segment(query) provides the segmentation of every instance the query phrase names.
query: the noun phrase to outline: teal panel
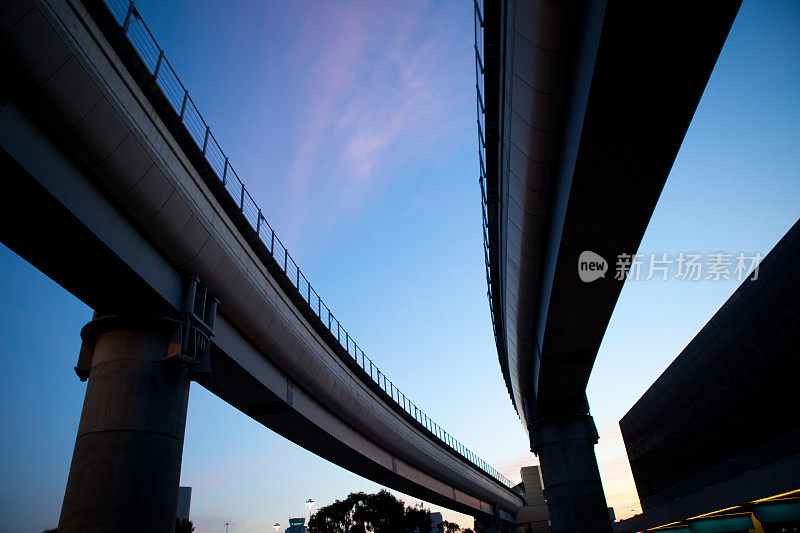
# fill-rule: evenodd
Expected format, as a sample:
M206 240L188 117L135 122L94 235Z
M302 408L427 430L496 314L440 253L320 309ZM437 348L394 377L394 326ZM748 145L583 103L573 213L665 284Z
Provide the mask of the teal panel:
M785 522L795 520L800 520L800 502L785 502L781 503L778 502L774 503L768 503L758 504L753 513L760 522L765 523Z
M689 526L692 533L729 533L746 531L755 527L749 514L748 515L713 518L709 518L694 520L690 522Z

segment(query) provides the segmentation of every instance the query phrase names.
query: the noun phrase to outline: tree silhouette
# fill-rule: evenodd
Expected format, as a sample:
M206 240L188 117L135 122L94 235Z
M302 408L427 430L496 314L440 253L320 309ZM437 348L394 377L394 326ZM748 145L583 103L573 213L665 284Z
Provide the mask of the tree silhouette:
M429 509L425 509L420 502L419 505L412 507L406 507L405 512L405 518L406 528L410 531L416 531L419 533L430 533L432 530L431 514Z
M405 520L405 505L386 490L382 490L376 494L363 495L353 514L355 524L362 524L366 530L376 533L406 533Z
M191 521L187 519L183 519L183 520L176 518L176 522L175 533L192 533L195 529Z
M385 490L381 490L378 494L352 493L344 500L337 500L333 503L318 510L309 520L308 529L310 533L406 533L411 532L430 533L431 529L430 511L421 507L405 507L403 503Z
M458 533L462 530L459 525L448 521L444 521L438 526L441 533Z
M321 508L310 518L308 528L310 532L323 533L347 533L351 531L354 525L353 515L355 504L364 493L352 493L344 500L337 500L333 503L327 506Z

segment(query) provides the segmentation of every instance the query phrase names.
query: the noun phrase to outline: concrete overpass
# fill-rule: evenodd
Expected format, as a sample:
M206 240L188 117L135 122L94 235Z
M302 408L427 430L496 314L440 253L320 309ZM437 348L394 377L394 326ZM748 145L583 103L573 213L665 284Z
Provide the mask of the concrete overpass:
M174 522L189 386L192 379L249 416L316 454L369 479L411 495L473 516L495 529L501 519L511 523L523 501L510 482L425 415L369 359L308 282L247 191L185 89L132 4L110 0L8 0L0 8L3 80L0 89L0 164L5 180L0 202L1 241L95 310L95 319L82 330L83 346L75 369L88 386L58 531L171 531Z
M489 295L500 365L512 401L530 437L531 449L539 455L553 531L611 531L593 447L598 438L585 393L592 366L625 278L614 276L618 256L635 254L692 117L741 2L540 1L488 0L476 7L476 59L479 137ZM592 251L606 260L606 276L588 284L579 279L578 259L582 251Z

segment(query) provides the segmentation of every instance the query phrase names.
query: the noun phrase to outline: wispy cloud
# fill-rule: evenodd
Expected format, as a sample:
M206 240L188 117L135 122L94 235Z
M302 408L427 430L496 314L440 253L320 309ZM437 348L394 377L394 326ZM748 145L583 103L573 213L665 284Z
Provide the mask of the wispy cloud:
M448 25L431 23L437 16L424 1L378 7L370 1L323 6L310 10L298 39L297 60L305 64L300 73L298 96L306 102L294 123L295 150L291 155L285 197L290 208L288 234L293 242L309 223L330 225L342 214L359 205L374 186L387 178L394 165L402 164L443 132L453 120L446 88L453 78L447 75L452 46L443 33Z
M309 61L303 94L307 102L295 125L296 137L295 150L289 170L287 192L293 208L291 222L295 225L306 217L308 211L300 207L308 205L307 199L314 179L319 154L327 144L331 136L331 126L341 108L341 101L363 52L367 26L364 11L350 4L337 9L330 5L308 11L312 14L306 21L300 39L308 48L299 54L300 61ZM321 39L324 27L333 27L330 31Z
M340 130L344 133L345 148L342 154L342 164L350 180L359 184L370 178L371 173L376 164L386 157L389 150L403 135L414 136L418 142L425 140L432 128L423 127L426 118L434 115L438 104L442 101L441 86L433 83L436 76L435 68L446 60L442 51L435 40L431 40L410 51L411 55L404 57L404 44L397 44L387 55L393 68L376 71L368 83L359 90L358 99L350 101L347 110L339 121ZM398 39L397 43L403 43L405 39Z

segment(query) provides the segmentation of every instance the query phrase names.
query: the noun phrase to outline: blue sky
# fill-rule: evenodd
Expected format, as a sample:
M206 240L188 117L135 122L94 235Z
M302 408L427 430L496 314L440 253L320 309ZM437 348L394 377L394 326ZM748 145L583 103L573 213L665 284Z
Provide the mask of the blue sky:
M387 375L449 432L514 480L519 478L519 466L536 463L502 382L494 348L485 291L477 177L471 2L257 2L221 4L208 1L171 3L143 0L136 3L240 175L319 293ZM695 116L641 246L642 252L768 252L800 214L800 4L791 1L756 0L744 3ZM0 517L0 531L38 531L56 525L85 389L72 370L78 357L80 327L92 317L89 309L7 249L0 247L0 400ZM380 487L326 462L267 430L199 387L192 384L181 483L193 486L192 517L200 532L222 531L228 519L233 532L256 532L304 511L306 498L325 504L354 490L374 491ZM738 286L738 282L651 281L626 283L589 380L588 396L602 438L597 449L607 498L622 517L638 506L616 423ZM467 525L470 519L447 513Z

